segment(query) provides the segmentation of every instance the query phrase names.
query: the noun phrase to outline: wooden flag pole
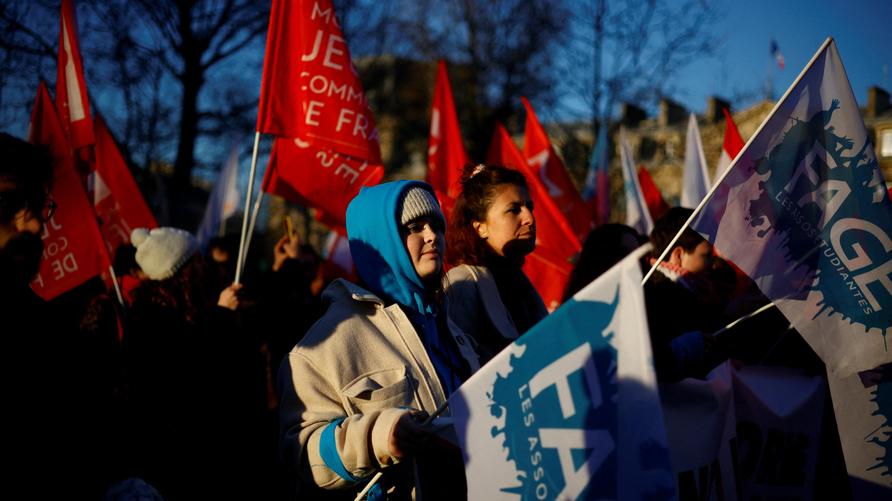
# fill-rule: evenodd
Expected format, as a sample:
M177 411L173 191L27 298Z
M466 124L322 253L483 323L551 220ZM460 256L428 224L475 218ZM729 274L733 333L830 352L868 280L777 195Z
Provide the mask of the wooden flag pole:
M244 257L246 253L246 237L249 218L249 213L248 208L251 207L251 201L256 173L256 167L260 136L260 132L256 130L253 149L251 165L247 190L241 235L239 252L234 282L239 285L244 263Z
M357 495L353 501L360 501L377 482L383 474L383 471L378 471L366 485ZM448 407L448 400L440 405L422 424L423 427L428 425Z
M781 105L787 98L792 91L799 83L817 59L833 41L833 37L828 37L813 56L784 94L777 102L769 114L756 131L750 138L719 179L715 181L711 189L695 209L679 231L662 252L659 257L645 276L642 281L642 287L669 253L675 243L680 237L683 231L687 229L716 191L722 182L737 164L742 157L742 153L746 151L750 145L775 114Z

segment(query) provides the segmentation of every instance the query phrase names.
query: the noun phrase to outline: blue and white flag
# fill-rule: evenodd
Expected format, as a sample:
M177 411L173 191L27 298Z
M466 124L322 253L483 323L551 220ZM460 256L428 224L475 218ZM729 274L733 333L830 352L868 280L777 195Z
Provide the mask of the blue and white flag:
M197 238L200 249L205 250L210 240L219 234L226 219L235 213L239 206L240 196L237 185L238 165L238 146L233 146L231 153L222 168L219 176L209 197L205 212L197 233Z
M582 200L593 207L595 225L601 225L609 222L610 212L610 196L608 170L609 166L608 159L608 148L609 148L606 123L602 123L599 128L596 144L592 152L582 195Z
M687 208L696 208L708 192L711 185L700 134L695 115L691 112L687 129L687 133L682 187L680 205Z
M535 499L539 500L612 499L674 499L674 483L652 361L638 258L649 249L643 247L601 276L491 360L451 396L449 402L465 460L469 499Z
M620 153L626 204L626 224L635 229L642 235L648 236L653 228L653 222L639 182L630 146L626 137L625 130L620 129Z
M892 332L892 203L887 195L883 176L834 42L829 38L732 164L718 189L691 226L715 244L718 251L748 274L800 332L828 367L842 377L892 361L887 335Z

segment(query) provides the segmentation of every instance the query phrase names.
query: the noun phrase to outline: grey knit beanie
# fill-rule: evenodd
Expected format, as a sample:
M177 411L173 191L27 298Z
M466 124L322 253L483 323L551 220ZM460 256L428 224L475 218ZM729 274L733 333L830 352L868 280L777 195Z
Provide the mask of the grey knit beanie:
M441 210L438 202L432 193L425 189L419 186L413 186L404 193L403 197L402 204L399 210L399 222L401 226L406 224L422 216L432 216L438 218L445 227L445 219Z
M131 242L136 248L136 261L149 279L156 280L162 280L172 277L182 265L192 257L198 249L195 237L187 231L170 227L161 227L150 230L143 228L134 229L131 234Z

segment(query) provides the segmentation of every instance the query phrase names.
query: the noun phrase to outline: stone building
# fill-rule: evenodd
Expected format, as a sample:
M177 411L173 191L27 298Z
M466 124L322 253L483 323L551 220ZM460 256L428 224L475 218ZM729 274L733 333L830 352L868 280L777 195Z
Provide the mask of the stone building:
M624 126L636 165L646 167L669 205L677 205L680 199L689 111L668 98L660 101L657 117L647 117L645 112L636 106L629 104L622 105L619 123L610 126L610 168L612 208L611 221L623 222L625 217L625 204L618 146L619 127ZM878 87L868 89L868 101L861 111L888 186L892 186L892 105L889 93ZM710 177L714 180L724 138L725 124L722 108L731 108L727 102L711 96L707 101L706 112L697 119ZM775 102L766 100L731 114L744 141L751 137L774 107ZM591 132L587 126L581 126L572 132L576 140L589 144L593 141ZM554 145L559 150L567 141L566 128L552 127ZM520 136L518 143L523 144Z

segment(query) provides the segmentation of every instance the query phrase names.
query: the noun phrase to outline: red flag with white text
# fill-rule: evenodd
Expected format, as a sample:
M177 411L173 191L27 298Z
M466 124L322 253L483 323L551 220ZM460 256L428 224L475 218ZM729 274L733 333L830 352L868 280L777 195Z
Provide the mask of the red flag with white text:
M655 221L661 217L670 207L663 197L660 191L647 170L644 166L639 166L637 173L638 178L641 189L652 220Z
M56 106L61 124L73 148L78 149L93 144L95 140L79 44L76 18L73 0L62 0L61 6L56 88Z
M371 164L381 164L380 148L375 120L350 57L350 53L337 20L331 0L274 0L271 9L258 113L257 131L283 137L296 138L320 151L329 149Z
M427 181L433 188L448 218L452 207L461 190L460 184L462 168L470 160L464 148L445 62L441 60L438 64L437 74L433 97L428 152L428 166Z
M580 240L586 237L592 226L592 219L589 207L584 204L580 194L571 180L563 163L552 146L544 128L539 121L530 102L523 96L521 100L526 110L524 155L532 171L536 174L559 209L563 213Z
M264 191L280 196L298 204L319 209L324 213L328 224L345 226L346 207L362 186L369 186L379 183L383 176L383 167L329 150L319 150L298 140L277 138L272 149L270 160L262 185Z
M572 270L570 259L582 248L575 233L552 199L548 195L547 190L514 143L504 126L497 124L487 157L487 162L516 169L523 173L527 181L534 204L534 212L536 223L536 250L525 260L524 271L536 288L549 310L553 310L560 304L565 286Z
M157 223L134 180L127 165L122 156L115 141L102 118L98 115L94 121L96 142L94 168L91 174L93 178L93 206L100 226L100 230L110 253L114 253L120 244L129 244L131 231L136 228L156 228Z
M40 82L29 128L29 142L49 146L54 158L53 175L53 186L50 195L57 205L55 213L43 226L42 237L44 250L38 275L32 282L32 289L46 301L77 286L106 270L111 264L91 206L76 168L72 149L66 138L54 106L45 85Z

